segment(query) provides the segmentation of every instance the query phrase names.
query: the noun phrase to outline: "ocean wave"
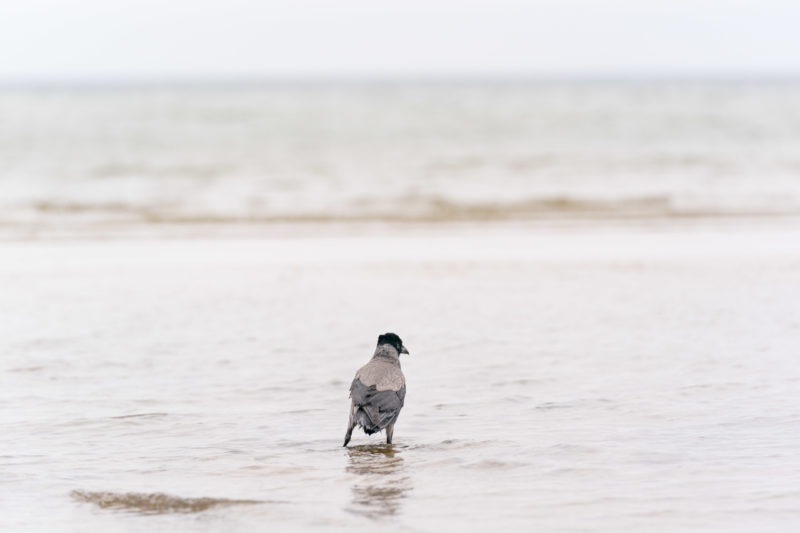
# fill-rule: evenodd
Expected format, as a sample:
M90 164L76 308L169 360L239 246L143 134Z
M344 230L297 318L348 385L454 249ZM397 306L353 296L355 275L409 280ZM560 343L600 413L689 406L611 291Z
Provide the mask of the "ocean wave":
M537 197L508 201L464 201L439 197L402 196L392 202L393 210L382 210L373 206L382 204L376 199L361 199L346 207L327 210L267 211L240 213L235 210L220 212L195 208L169 208L151 205L136 205L123 203L40 201L30 205L37 223L46 222L50 219L68 223L71 218L90 223L121 222L147 224L250 224L273 223L382 222L455 222L510 221L548 219L619 219L788 216L800 215L800 206L784 206L777 208L757 204L743 205L683 204L667 194L614 199L562 196ZM13 220L0 221L2 225L14 225Z

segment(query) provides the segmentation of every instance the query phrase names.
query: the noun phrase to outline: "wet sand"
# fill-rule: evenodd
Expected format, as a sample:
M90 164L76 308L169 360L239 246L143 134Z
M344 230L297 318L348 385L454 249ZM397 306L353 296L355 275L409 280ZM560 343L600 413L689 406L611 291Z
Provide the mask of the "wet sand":
M796 504L800 479L800 366L800 231L794 225L718 227L709 225L680 228L590 227L542 230L523 225L397 229L350 235L318 234L309 225L285 238L5 242L0 245L0 345L4 382L0 392L0 529L5 531L312 530L440 531L501 529L519 531L788 531L800 520ZM397 331L412 351L402 362L409 388L392 447L356 431L350 448L342 448L350 379L370 355L378 332Z

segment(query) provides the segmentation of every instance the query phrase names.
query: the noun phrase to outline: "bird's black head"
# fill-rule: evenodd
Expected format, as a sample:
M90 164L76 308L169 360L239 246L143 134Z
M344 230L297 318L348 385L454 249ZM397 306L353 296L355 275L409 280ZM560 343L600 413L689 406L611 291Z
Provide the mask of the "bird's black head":
M399 336L394 333L386 333L379 336L377 344L379 346L384 344L388 344L392 346L397 350L398 354L408 354L408 352Z

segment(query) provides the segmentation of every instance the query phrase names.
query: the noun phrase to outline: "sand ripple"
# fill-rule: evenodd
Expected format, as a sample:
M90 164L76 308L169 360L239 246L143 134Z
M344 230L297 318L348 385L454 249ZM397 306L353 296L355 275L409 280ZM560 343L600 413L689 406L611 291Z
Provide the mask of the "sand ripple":
M179 513L190 513L204 511L213 507L244 504L257 504L265 502L258 500L232 499L204 497L200 498L183 498L160 493L125 493L103 492L90 492L76 489L69 494L75 499L82 502L93 503L102 508L131 510L146 514Z

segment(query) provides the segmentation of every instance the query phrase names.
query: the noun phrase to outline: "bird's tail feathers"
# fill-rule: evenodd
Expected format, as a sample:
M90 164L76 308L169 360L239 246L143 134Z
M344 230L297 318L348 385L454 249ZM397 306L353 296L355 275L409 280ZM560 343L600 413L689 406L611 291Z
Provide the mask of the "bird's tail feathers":
M373 410L368 407L359 407L354 416L354 422L363 428L364 432L368 435L379 432L382 428L377 424L378 413L369 413ZM373 420L373 415L375 415Z

